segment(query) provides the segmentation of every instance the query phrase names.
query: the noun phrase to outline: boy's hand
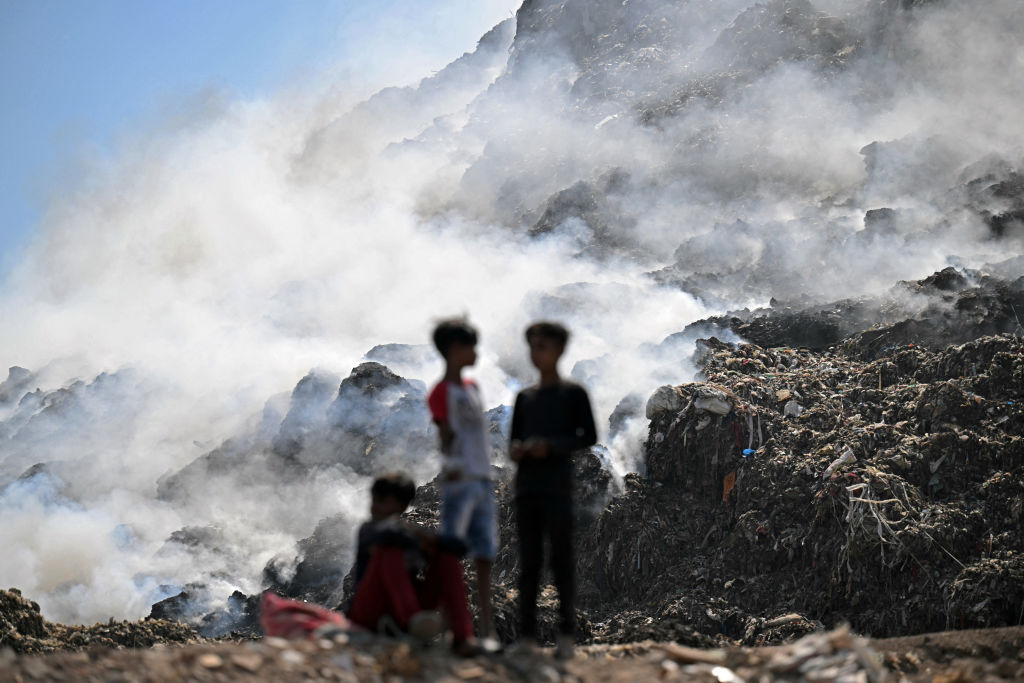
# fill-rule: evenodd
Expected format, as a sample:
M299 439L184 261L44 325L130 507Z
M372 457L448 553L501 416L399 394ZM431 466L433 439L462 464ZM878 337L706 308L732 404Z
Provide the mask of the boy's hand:
M435 534L428 532L424 532L418 535L420 543L420 548L423 553L429 557L434 555L437 549L437 538Z
M509 458L514 462L520 462L526 454L526 449L525 449L522 441L517 439L510 442Z
M548 456L549 452L549 445L546 439L540 438L531 438L526 443L524 447L530 457L537 458L544 458Z

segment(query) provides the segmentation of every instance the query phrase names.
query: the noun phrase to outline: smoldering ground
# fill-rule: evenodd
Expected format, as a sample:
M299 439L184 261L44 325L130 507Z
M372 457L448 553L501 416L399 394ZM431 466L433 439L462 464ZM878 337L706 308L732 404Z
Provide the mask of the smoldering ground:
M143 616L152 602L189 583L250 592L259 589L262 568L331 515L363 516L367 476L378 467L402 464L424 478L436 464L425 416L412 409L441 366L430 352L407 354L385 397L360 388L346 404L342 382L377 344L423 345L437 317L467 312L483 332L477 369L489 407L509 403L515 389L532 378L520 334L537 316L562 318L575 333L563 367L589 386L599 418L608 418L623 399L690 378L689 339L661 342L704 315L777 297L827 300L874 292L954 263L977 266L1021 253L1022 231L1004 197L984 189L1013 178L1021 162L1021 130L1010 121L1024 98L1012 67L1024 61L1017 37L1024 21L1012 0L987 3L983 12L955 3L823 2L527 1L514 20L489 33L474 52L411 88L385 90L362 104L345 102L332 87L257 101L225 101L172 128L147 131L108 165L88 168L80 181L59 189L39 234L5 284L0 313L6 323L0 356L37 373L0 405L3 535L16 561L0 564L0 582L21 587L55 620L76 621ZM620 411L609 461L620 474L637 466L645 417ZM215 528L216 542L181 543L185 528ZM297 433L299 449L286 456L282 444ZM36 462L47 471L17 481ZM1010 214L999 232L991 217Z

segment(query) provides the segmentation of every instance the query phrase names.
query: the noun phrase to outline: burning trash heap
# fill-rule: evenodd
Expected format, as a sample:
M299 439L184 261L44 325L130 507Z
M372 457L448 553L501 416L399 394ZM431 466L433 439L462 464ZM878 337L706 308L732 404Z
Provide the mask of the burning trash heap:
M1024 405L1024 339L1004 333L933 351L905 343L866 361L841 345L826 351L727 344L712 338L697 342L703 381L658 388L646 405L650 422L645 476L627 475L625 493L612 501L580 543L601 550L580 556L582 593L618 597L619 610L594 634L619 639L641 622L653 637L673 623L689 624L699 632L751 644L766 643L844 622L873 637L1020 623L1024 602L1021 515L1024 510Z

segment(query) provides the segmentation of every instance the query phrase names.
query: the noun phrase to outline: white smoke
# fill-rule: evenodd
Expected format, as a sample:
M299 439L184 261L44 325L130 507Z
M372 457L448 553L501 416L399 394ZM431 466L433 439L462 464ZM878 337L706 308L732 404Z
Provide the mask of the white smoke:
M690 379L689 340L661 341L714 310L672 284L660 285L646 273L676 264L680 275L723 274L728 304L762 303L778 291L827 298L869 292L944 266L952 253L976 264L1021 245L989 240L977 215L945 202L962 169L991 153L1021 148L1021 133L1012 116L1024 99L1016 72L1024 59L1016 0L987 3L983 12L944 2L895 17L911 28L897 34L866 28L873 3L837 0L817 4L853 34L901 41L879 47L861 38L863 56L842 68L778 56L790 48L741 31L731 44L718 37L749 22L742 14L780 2L572 3L547 26L520 33L510 54L511 24L491 35L473 56L415 88L385 90L362 105L339 98L335 88L256 101L227 102L133 140L110 166L88 168L87 179L62 189L0 299L0 357L37 373L9 402L0 393L0 541L9 551L0 566L0 584L20 587L53 619L76 622L146 615L151 604L190 582L203 582L215 593L258 590L261 568L330 515L364 516L367 478L341 465L293 483L262 463L288 408L287 393L314 367L336 382L377 343L425 344L436 318L466 312L483 333L477 375L490 405L509 404L515 388L532 379L521 334L527 322L542 316L563 319L574 332L562 369L587 384L605 437L609 414L630 394L641 396L640 412L607 441L618 473L635 468L645 427L641 403L658 384ZM248 467L174 501L157 497L157 482L225 443ZM525 232L544 218L549 198L583 180L603 204L554 216L550 231L534 239ZM650 46L601 52L609 62L586 69L577 54L599 49L609 15L638 26L632 34ZM720 95L694 97L660 118L645 120L674 87L715 76ZM851 239L862 227L866 209L900 209L894 233ZM182 528L214 528L219 547L193 552L167 538ZM440 375L440 363L429 354L399 371L428 384ZM658 44L658 11L691 29L672 45ZM757 67L746 82L724 76L766 53L775 61ZM407 466L428 477L435 455L410 452ZM872 170L861 149L880 141ZM48 463L45 472L17 480L36 463Z

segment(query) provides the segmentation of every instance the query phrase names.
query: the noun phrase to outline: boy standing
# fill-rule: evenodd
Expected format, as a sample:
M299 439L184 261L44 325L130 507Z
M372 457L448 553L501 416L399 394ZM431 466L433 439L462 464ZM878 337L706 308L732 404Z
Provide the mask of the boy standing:
M465 541L475 561L480 609L480 634L483 645L489 649L495 649L491 600L491 567L497 551L496 506L489 454L488 427L479 390L474 382L461 378L462 369L476 364L477 331L465 319L451 319L438 324L433 334L433 342L446 363L444 378L431 390L428 401L433 420L438 425L442 457L440 521L441 533L455 536Z
M465 548L457 539L436 535L398 519L414 498L415 484L403 474L394 473L381 476L374 481L371 491L371 519L359 527L355 571L356 590L347 616L352 622L374 631L390 625L427 642L441 630L441 618L434 608L439 607L446 612L452 629L454 653L466 656L478 654L472 640L472 620L469 612L460 558ZM425 580L418 582L414 576L420 568L425 569Z
M521 560L520 593L521 639L529 645L536 642L536 600L543 563L543 549L545 537L550 541L551 564L560 604L560 631L556 653L559 658L568 659L573 656L575 624L574 595L573 511L572 506L573 473L572 452L596 444L596 432L587 392L579 385L562 379L558 374L557 365L570 335L564 326L552 322L537 322L526 329L532 364L541 372L539 383L520 392L516 399L511 426L510 458L518 464L515 482L515 496Z

